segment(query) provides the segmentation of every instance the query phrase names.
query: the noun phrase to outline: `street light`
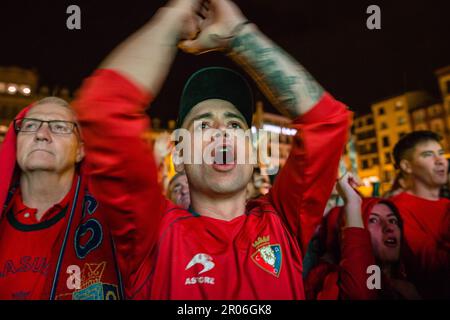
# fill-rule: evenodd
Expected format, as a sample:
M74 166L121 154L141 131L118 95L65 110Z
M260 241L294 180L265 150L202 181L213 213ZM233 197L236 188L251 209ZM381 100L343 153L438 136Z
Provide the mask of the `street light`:
M25 86L23 86L22 89L22 93L27 96L31 94L31 89L29 87Z
M11 94L15 94L17 91L17 87L13 85L9 85L7 89L8 93Z

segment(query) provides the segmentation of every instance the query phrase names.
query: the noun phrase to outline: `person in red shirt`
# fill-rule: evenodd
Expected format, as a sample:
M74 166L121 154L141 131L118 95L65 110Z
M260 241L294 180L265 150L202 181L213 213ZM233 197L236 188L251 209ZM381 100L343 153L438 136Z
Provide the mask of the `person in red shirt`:
M253 173L252 178L247 186L247 197L246 195L247 200L255 199L259 197L268 193L271 187L269 176L265 175L262 174L260 168L255 168Z
M209 1L177 0L160 9L151 21L112 52L93 75L85 81L75 104L75 109L85 137L86 158L94 192L105 207L115 242L126 295L130 299L305 299L302 272L302 258L314 230L319 223L337 174L338 163L346 141L351 115L344 105L334 99L295 61L262 34L254 24L249 23L233 3L227 0ZM289 160L278 175L273 187L265 197L246 203L246 187L251 178L254 165L248 162L237 164L235 155L246 150L251 153L250 142L237 144L235 139L227 139L227 129L249 129L251 125L252 101L250 89L243 77L230 69L211 67L196 72L188 81L181 98L178 126L190 134L215 129L218 135L195 147L201 156L211 142L219 142L220 150L216 150L214 163L189 164L186 160L176 163L176 171L185 172L188 179L191 203L188 211L178 207L162 197L151 149L141 138L149 122L144 112L147 105L158 93L177 51L177 46L193 53L220 49L245 68L280 111L293 118L293 125L297 130ZM196 17L196 12L200 12L203 18ZM228 160L219 161L221 155Z
M335 300L339 299L352 300L395 299L420 299L415 286L408 281L404 272L400 254L402 241L402 221L395 205L388 200L377 198L362 198L354 188L359 185L351 173L347 173L337 181L337 188L345 203L344 207L335 207L327 215L319 229L316 239L320 257L318 262L307 275L305 282L306 297L311 300ZM368 271L371 266L378 266L381 272L379 280L380 288L368 287L368 280L371 275Z
M438 135L429 131L416 131L405 136L394 146L394 155L396 166L407 180L407 190L391 198L398 208L404 222L404 234L406 246L404 257L407 272L417 287L422 297L427 299L438 298L450 298L450 201L439 196L441 187L447 183L448 175L448 163L444 155L444 151Z
M167 194L167 197L175 204L185 209L189 209L190 204L189 185L185 172L181 172L174 175L169 183Z
M82 165L84 154L83 144L75 116L68 103L57 97L49 97L38 101L21 112L10 127L0 150L0 203L2 207L0 214L0 299L101 299L120 298L120 289L118 273L116 269L113 249L108 232L100 213L101 209L96 200L87 190L87 184Z

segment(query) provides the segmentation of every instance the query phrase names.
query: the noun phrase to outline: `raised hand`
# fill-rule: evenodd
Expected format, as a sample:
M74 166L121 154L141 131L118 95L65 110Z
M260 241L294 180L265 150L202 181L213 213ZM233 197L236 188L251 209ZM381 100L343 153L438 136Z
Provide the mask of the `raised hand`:
M336 186L339 194L344 200L345 203L352 202L356 202L361 203L361 197L356 190L356 188L361 186L362 184L357 177L350 172L346 172L342 177L338 179Z
M200 25L204 19L199 15L202 9L202 3L206 1L203 0L170 0L167 4L163 9L169 10L173 14L177 16L181 25L181 29L179 35L178 40L194 39L200 31Z
M351 173L347 172L338 180L336 186L340 196L344 199L345 204L344 209L344 227L353 227L364 228L364 226L361 214L361 204L362 200L360 195L356 190L357 187L361 185L360 181Z
M247 20L238 7L233 2L226 0L208 0L202 2L200 9L197 13L204 18L200 23L200 31L195 39L186 40L179 43L179 48L186 52L195 54L199 54L211 51L223 50L227 48L230 40L236 30L236 27Z

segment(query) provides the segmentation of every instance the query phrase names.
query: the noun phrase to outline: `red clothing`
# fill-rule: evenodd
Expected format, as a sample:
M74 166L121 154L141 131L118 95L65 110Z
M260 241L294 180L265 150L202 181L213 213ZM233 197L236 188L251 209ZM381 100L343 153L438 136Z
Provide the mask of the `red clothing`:
M339 232L342 226L344 207L336 207L332 209L323 221L314 240L320 256L319 263L310 270L305 281L305 289L307 300L335 300L339 299L348 300L395 299L419 299L414 286L407 280L402 259L393 265L391 279L381 274L381 290L370 290L367 286L367 281L370 275L366 273L368 267L377 263L373 253L371 238L368 228L369 218L374 206L380 202L390 206L398 217L398 211L390 200L378 198L366 198L362 200L361 212L365 229L352 227L343 229Z
M93 191L107 208L111 229L117 246L119 263L124 281L126 297L139 299L304 299L302 272L302 258L314 229L321 220L324 209L336 178L338 164L346 140L349 123L349 111L327 93L312 110L294 121L294 127L298 130L289 159L280 173L269 195L261 199L248 203L246 214L229 221L203 217L177 207L163 197L157 182L157 172L150 147L140 138L149 122L143 110L151 99L126 78L112 70L100 70L85 83L75 107L83 132Z
M370 235L367 229L351 227L343 229L340 235L338 230L341 223L342 207L336 207L331 210L323 222L319 231L320 245L327 248L323 250L328 254L327 258L322 258L316 266L309 272L305 282L305 289L307 300L335 300L339 299L348 300L367 300L376 299L378 295L377 291L368 289L367 284L367 268L371 265L375 265L375 259L372 252L372 247ZM377 201L365 200L365 204L370 202L370 204L365 206L371 208Z
M405 192L391 198L398 208L403 220L404 236L405 242L404 259L406 270L412 281L416 286L423 298L450 298L450 201L443 198L437 201L432 201L417 197Z
M20 191L15 190L20 173L16 159L17 135L12 123L0 148L0 238L0 298L9 299L69 299L80 300L115 299L122 298L121 284L114 255L114 245L104 219L103 207L88 190L89 179L84 170L84 161L78 166L72 188L63 201L49 209L40 222L35 219L36 210L27 208L22 203ZM31 106L18 113L17 118L24 117Z
M46 288L46 280L54 269L52 255L58 253L58 240L64 231L65 220L68 216L67 212L74 196L76 179L75 178L71 190L61 202L48 209L39 222L35 216L37 210L23 205L20 189L16 191L3 219L0 219L0 299L41 299ZM15 245L11 245L9 239L13 239Z

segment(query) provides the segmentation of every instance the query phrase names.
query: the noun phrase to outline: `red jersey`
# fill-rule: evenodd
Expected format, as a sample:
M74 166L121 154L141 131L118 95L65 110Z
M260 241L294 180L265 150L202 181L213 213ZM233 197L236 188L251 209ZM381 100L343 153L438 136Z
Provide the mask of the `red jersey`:
M319 223L336 178L338 163L346 141L350 117L346 107L326 93L314 108L294 121L293 126L297 131L290 156L268 195L261 199L248 203L246 213L230 221L225 221L201 216L175 206L163 197L157 181L157 173L151 148L140 138L149 123L144 111L150 100L137 86L113 70L99 70L84 85L74 106L83 130L92 191L105 206L118 254L118 258L127 297L138 299L304 299L302 272L302 258L315 228Z
M433 201L421 198L405 192L400 194L391 198L398 208L403 220L403 225L405 245L403 256L407 273L423 298L450 298L450 200L443 198L437 201Z
M23 203L20 189L17 189L5 213L0 221L0 299L12 299L16 300L29 299L42 299L46 288L47 278L52 276L55 268L53 255L58 254L60 245L57 241L65 230L65 220L69 215L70 205L74 195L76 178L71 189L61 202L48 209L39 221L36 218L37 209L26 207Z
M375 264L375 260L373 255L370 234L367 229L354 227L343 228L340 243L340 259L339 263L333 263L330 261L321 260L309 273L305 281L306 298L310 300L370 300L378 298L376 290L370 290L367 286L367 280L368 276L367 271L368 267Z

